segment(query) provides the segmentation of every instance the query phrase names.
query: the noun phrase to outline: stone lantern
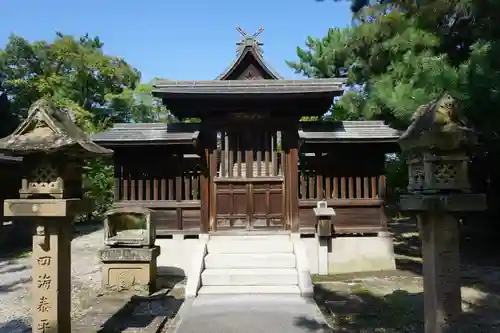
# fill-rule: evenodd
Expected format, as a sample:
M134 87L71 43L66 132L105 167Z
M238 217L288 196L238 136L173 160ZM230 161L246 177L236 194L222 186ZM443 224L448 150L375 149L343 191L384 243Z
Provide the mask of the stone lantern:
M94 156L111 155L113 152L94 143L87 136L73 121L71 115L67 112L56 108L49 100L40 99L31 106L27 119L9 136L0 140L0 151L23 157L23 174L19 192L21 198L4 200L4 216L33 218L37 230L33 236L32 300L33 304L33 332L71 333L71 258L72 222L76 214L86 211L88 205L82 200L82 166L86 158Z
M458 239L459 235L457 213L486 210L485 194L472 193L468 179L468 153L475 143L475 137L473 131L466 127L465 120L460 116L456 102L450 96L446 95L436 101L421 107L414 115L413 122L399 140L399 145L408 158L409 178L408 193L400 197L400 209L416 214L422 246L424 285L425 333L438 333L456 329L461 311L459 248Z

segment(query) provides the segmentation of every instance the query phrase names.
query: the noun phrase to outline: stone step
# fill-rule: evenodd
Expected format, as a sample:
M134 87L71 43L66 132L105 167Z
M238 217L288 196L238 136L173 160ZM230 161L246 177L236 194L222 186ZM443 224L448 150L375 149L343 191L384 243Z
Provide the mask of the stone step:
M206 255L204 262L206 270L212 268L216 269L229 268L227 269L236 268L296 268L295 257L294 253L275 253L241 254L209 254Z
M229 254L273 253L293 253L293 242L289 239L280 239L274 240L260 239L243 241L230 239L229 240L221 239L217 239L215 240L210 240L207 245L208 247L208 253Z
M222 295L227 294L300 294L299 286L286 285L288 286L276 286L260 285L258 286L202 286L198 292L199 295L216 294Z
M202 274L202 286L257 286L262 285L275 286L298 285L298 277L296 269L272 269L206 269Z

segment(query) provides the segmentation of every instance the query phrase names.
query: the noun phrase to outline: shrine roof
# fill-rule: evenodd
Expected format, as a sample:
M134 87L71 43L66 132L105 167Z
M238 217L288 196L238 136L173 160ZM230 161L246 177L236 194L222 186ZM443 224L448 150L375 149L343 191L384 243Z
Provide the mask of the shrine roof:
M300 122L299 137L306 142L310 143L359 142L395 142L399 139L400 135L399 131L389 126L382 121L347 121L325 122L318 123L312 122Z
M175 123L171 124L157 123L119 123L114 125L111 129L103 132L92 134L92 140L104 146L120 145L165 144L189 144L198 138L199 130L198 132L199 124L193 123Z
M242 35L242 39L237 44L236 58L234 60L215 80L223 80L234 79L241 75L243 71L247 69L249 63L256 64L259 68L259 72L263 74L263 78L268 79L279 80L283 77L276 71L264 60L262 47L263 43L256 38L265 30L262 27L253 34L249 35L238 26L235 29Z
M158 80L153 83L153 95L157 97L167 97L185 95L203 95L207 96L238 95L248 96L257 94L263 96L268 95L285 94L283 95L296 94L319 93L329 93L335 95L339 95L343 92L345 80L340 78L335 78L331 79L314 79L292 80L268 80L264 79L252 80L231 80L219 81L215 80L195 81L180 81Z

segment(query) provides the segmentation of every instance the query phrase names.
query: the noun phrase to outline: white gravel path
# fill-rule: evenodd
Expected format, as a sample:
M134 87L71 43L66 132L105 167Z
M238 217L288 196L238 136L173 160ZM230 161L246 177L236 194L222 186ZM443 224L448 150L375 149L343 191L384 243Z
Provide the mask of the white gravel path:
M13 259L0 258L0 333L19 333L30 332L29 327L31 307L30 287L31 277L31 256ZM74 316L88 307L90 303L99 292L101 283L100 266L97 252L103 245L103 230L102 229L77 237L72 242L72 312Z

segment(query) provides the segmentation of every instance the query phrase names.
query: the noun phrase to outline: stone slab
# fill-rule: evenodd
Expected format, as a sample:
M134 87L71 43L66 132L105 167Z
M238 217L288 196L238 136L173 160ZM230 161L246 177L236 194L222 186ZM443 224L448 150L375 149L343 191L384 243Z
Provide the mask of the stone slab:
M209 333L271 333L275 332L298 333L322 333L331 332L324 319L322 314L314 302L296 295L239 295L235 296L223 295L201 295L192 302L189 307L178 313L180 317L175 326L170 327L166 332L173 333L196 333L200 332Z
M99 250L99 255L102 262L149 262L155 260L160 255L161 251L160 246L155 246L151 248L129 247L109 247Z

